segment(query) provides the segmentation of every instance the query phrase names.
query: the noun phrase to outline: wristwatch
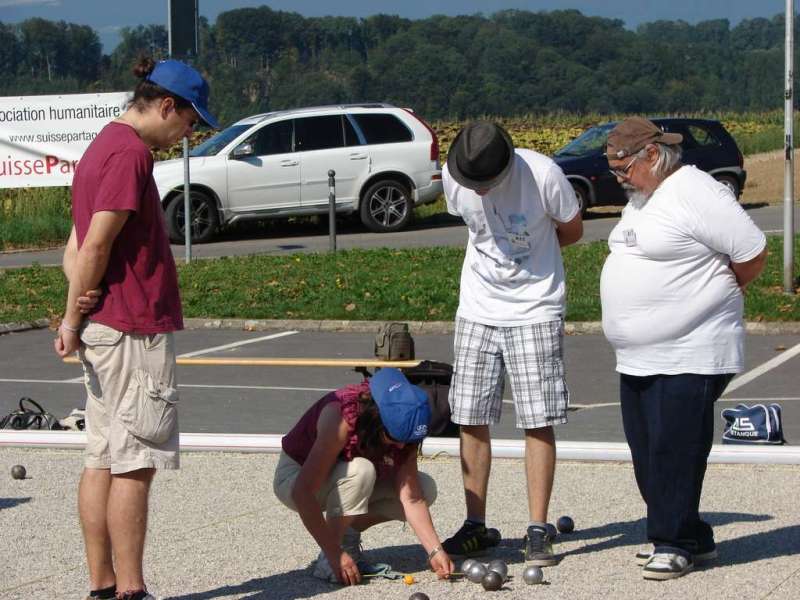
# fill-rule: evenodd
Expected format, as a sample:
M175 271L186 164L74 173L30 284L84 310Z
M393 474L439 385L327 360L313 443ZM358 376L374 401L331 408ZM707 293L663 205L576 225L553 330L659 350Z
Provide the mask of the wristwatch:
M438 545L435 547L429 552L428 557L428 562L430 562L435 555L442 550L442 545Z

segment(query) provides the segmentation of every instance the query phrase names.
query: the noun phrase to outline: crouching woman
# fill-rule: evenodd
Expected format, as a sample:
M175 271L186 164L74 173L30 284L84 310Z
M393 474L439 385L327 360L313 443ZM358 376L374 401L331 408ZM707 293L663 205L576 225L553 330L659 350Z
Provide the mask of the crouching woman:
M410 383L398 369L386 368L378 371L370 380L331 392L315 403L282 440L282 450L274 479L274 492L281 502L298 513L305 527L322 549L311 572L316 577L349 585L361 582L359 566L361 532L376 524L393 520L408 521L428 555L429 565L441 579L453 573L454 565L442 548L428 509L436 497L436 485L432 478L417 470L417 446L427 434L431 414L426 392Z

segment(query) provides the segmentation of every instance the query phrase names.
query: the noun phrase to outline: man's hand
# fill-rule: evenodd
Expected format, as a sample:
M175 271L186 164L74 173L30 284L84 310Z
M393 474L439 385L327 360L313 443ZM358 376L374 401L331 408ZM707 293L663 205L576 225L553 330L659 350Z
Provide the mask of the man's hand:
M341 551L338 557L327 557L332 568L338 580L345 585L354 585L361 582L361 574L355 562L347 552Z
M103 293L102 289L98 288L88 291L77 299L77 306L82 314L88 314L98 304L99 300Z
M431 569L435 572L440 579L448 579L455 570L455 567L453 562L444 550L438 550L431 559L430 562Z
M72 354L77 351L81 344L79 333L78 331L72 331L68 330L63 327L59 327L57 336L54 343L54 347L57 354L62 358Z

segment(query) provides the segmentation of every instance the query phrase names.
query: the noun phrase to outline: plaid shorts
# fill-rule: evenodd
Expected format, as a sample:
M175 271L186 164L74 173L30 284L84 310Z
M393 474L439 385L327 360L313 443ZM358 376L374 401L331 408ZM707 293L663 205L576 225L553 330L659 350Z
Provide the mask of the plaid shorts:
M453 422L462 425L485 425L498 423L500 419L506 371L509 375L516 412L516 427L526 429L534 429L567 422L569 395L564 375L563 352L563 322L559 320L514 327L495 327L457 318L454 344L455 364L449 399Z

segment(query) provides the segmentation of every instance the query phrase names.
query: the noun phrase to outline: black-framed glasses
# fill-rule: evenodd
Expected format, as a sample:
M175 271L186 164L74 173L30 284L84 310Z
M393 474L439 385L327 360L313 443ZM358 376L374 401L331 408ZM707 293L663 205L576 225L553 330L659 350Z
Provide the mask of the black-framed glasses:
M639 157L635 155L632 160L628 164L628 165L621 169L609 169L609 172L617 178L623 179L627 179L629 175L629 172L635 162Z

